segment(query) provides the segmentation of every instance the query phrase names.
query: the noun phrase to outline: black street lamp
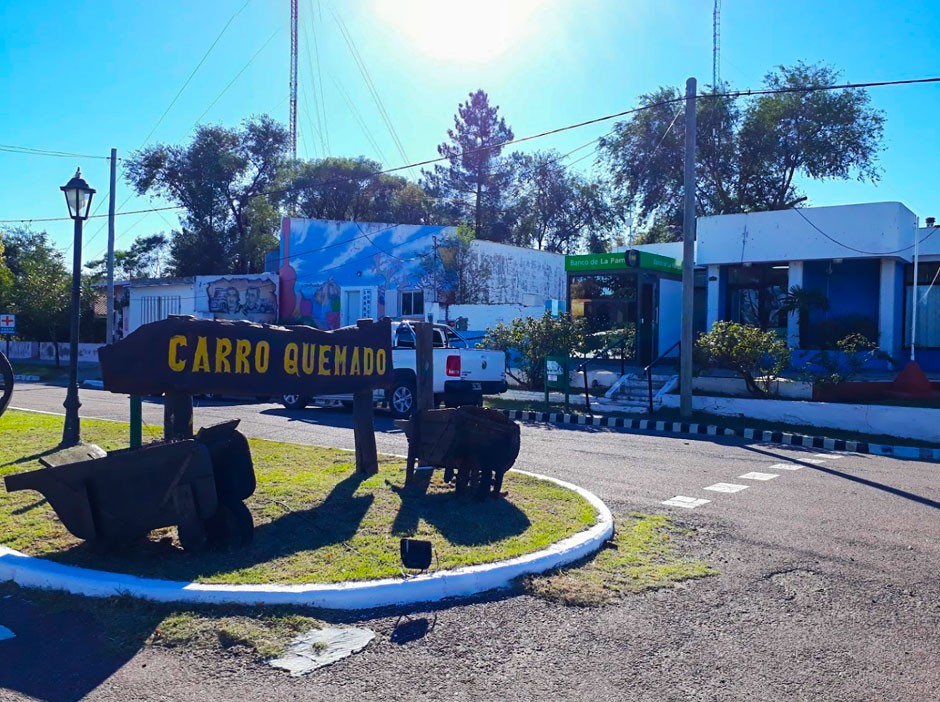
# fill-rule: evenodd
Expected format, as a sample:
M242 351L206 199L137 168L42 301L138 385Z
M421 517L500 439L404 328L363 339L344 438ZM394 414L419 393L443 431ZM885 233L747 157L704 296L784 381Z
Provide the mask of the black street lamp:
M63 404L66 411L61 447L69 447L77 445L81 442L80 433L78 385L77 376L79 329L80 317L81 265L82 232L83 222L88 218L92 199L95 192L82 177L79 168L73 178L65 185L60 188L64 193L70 216L74 221L73 271L71 306L69 374L69 382L66 399Z

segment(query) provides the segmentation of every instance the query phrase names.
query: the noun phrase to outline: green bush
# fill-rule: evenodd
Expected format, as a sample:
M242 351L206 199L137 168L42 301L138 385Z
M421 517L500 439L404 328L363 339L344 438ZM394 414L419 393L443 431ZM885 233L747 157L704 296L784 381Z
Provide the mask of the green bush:
M765 332L754 326L724 321L715 322L710 331L699 336L695 350L698 362L703 366L723 368L736 371L742 376L749 391L753 396L764 397L769 396L772 383L789 364L791 354L786 342L771 332Z
M531 389L543 389L545 377L545 357L571 355L583 348L585 336L585 318L573 318L567 314L556 317L547 312L540 318L517 318L507 325L501 323L492 328L488 328L482 344L485 348L507 351L507 375ZM518 369L522 373L518 376L508 371L510 367Z

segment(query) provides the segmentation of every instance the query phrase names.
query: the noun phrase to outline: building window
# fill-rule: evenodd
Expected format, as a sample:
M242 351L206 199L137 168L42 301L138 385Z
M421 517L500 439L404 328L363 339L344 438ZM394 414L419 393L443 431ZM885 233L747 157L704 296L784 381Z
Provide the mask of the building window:
M400 308L401 316L424 316L424 293L420 290L412 291L401 291L401 304Z
M916 288L917 315L916 344L918 348L940 348L940 262L921 262L918 266L918 278ZM914 273L914 266L910 264L905 267L905 313L904 344L909 347L911 343L912 306L915 298Z
M145 296L141 298L141 324L145 324L165 319L172 315L181 313L181 296Z
M727 268L726 306L725 319L731 321L758 327L765 331L775 330L780 334L785 334L787 323L787 314L781 310L782 300L788 291L788 271L786 265L772 264L754 264L749 266L732 266Z

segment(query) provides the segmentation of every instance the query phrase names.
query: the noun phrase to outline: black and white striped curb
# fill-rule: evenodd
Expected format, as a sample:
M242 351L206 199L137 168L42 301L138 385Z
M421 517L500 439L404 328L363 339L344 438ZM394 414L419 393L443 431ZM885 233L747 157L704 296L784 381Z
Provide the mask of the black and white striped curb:
M837 439L784 432L747 428L730 428L707 424L603 416L504 409L502 413L515 420L570 425L612 428L665 433L737 437L772 443L821 449L888 456L899 458L932 461L940 461L940 449L878 444L868 442Z

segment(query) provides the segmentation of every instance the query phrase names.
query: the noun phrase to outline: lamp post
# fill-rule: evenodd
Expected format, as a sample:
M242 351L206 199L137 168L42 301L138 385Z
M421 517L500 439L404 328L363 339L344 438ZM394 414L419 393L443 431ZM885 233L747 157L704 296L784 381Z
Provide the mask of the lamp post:
M61 447L70 447L81 443L80 434L79 409L81 405L78 394L77 368L80 313L81 265L82 231L83 223L89 216L91 202L95 192L82 177L79 168L73 178L65 185L60 188L64 193L70 216L74 221L73 268L71 303L69 370L69 381L66 399L63 405L66 411Z

